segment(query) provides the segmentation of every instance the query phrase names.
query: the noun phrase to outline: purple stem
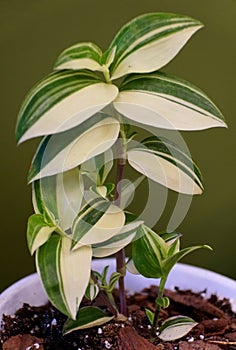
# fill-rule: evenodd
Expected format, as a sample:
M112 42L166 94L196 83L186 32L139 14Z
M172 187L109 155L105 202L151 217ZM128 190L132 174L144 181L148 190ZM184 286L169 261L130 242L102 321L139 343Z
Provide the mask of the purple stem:
M121 272L121 276L118 283L119 285L120 310L121 313L126 316L127 314L127 308L125 292L125 287L124 278L126 270L125 267L125 251L126 250L122 249L120 251L116 253L116 266L117 272ZM115 202L116 206L120 206L121 201L122 181L122 180L124 176L124 169L126 162L126 156L124 153L124 149L122 137L117 140L117 151L118 155L117 172L117 177L116 181L117 185L116 187Z

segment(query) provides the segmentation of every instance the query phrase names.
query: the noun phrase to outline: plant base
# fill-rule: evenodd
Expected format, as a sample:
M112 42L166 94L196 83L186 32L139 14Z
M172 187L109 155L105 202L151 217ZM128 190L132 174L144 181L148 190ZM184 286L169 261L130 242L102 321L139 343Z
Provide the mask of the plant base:
M118 322L114 321L99 327L94 327L90 329L73 332L62 337L62 328L66 317L52 307L49 303L41 307L33 307L26 305L17 311L15 315L4 316L4 327L0 334L1 341L0 350L19 350L24 348L22 347L17 348L17 341L19 344L19 335L26 334L32 337L31 349L58 350L70 350L74 349L89 350L110 349L127 350L131 349L140 350L146 349L169 350L175 349L184 350L199 349L203 350L236 349L236 315L231 309L230 302L226 299L219 299L213 295L208 299L204 299L204 293L194 293L190 291L182 291L178 290L174 291L166 290L165 294L171 299L171 307L161 312L161 320L174 315L179 314L188 315L200 323L184 338L178 341L170 342L162 342L157 338L154 340L150 340L150 326L143 310L147 307L153 310L155 297L157 292L156 287L153 286L141 292L128 296L127 300L128 302L129 318L126 322ZM99 305L99 299L94 303ZM8 339L11 339L11 345Z

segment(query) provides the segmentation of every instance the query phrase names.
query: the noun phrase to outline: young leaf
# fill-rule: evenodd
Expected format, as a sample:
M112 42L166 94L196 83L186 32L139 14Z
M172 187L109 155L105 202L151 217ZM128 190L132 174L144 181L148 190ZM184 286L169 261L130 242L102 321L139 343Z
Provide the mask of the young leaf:
M88 69L94 71L102 69L100 62L102 54L101 50L98 46L93 43L89 42L83 42L72 46L64 50L59 56L56 61L54 68L55 70L71 69L75 70Z
M191 329L197 325L197 322L196 322L191 318L183 316L175 316L170 318L169 318L163 322L159 330L159 332L160 332L158 336L161 340L166 341L172 341L181 338L187 334L191 331Z
M49 75L41 81L30 91L23 104L18 116L16 128L16 138L19 143L33 137L58 133L72 128L80 124L109 104L118 95L118 88L114 85L105 83L94 73L86 71L77 71L63 70Z
M145 307L145 312L148 318L151 325L153 324L154 318L154 313L150 310L146 308Z
M109 282L109 292L112 292L116 285L116 284L119 280L121 276L121 273L117 272L113 272L110 277Z
M123 27L118 33L112 42L108 50L108 53L116 47L116 52L112 63L110 67L111 75L112 79L116 79L126 74L136 72L150 72L161 68L174 58L180 50L195 32L202 27L201 23L189 17L167 13L148 13L140 16L132 20ZM103 55L107 56L107 52Z
M202 245L198 246L194 246L185 248L179 251L173 255L165 259L163 263L163 272L166 277L175 264L182 259L182 258L190 253L199 249L207 249L212 250L212 248L210 246L206 245Z
M80 172L78 168L75 168L66 172L52 176L46 177L32 183L33 203L35 211L42 213L46 212L52 221L57 222L60 227L64 231L70 228L75 217L80 209L83 197L83 180Z
M155 278L159 278L163 276L162 266L162 262L165 258L167 253L167 246L164 240L152 230L143 225L142 225L139 230L137 239L133 241L132 246L132 258L135 266L139 273L146 277Z
M120 92L114 103L114 107L122 114L134 121L152 126L166 129L191 130L200 130L215 127L227 127L223 115L206 94L196 87L186 81L161 72L154 72L154 73L129 76L122 84L120 88Z
M65 323L63 329L63 334L67 334L71 332L76 330L89 328L94 326L98 326L110 321L115 317L113 316L107 316L102 310L97 307L91 306L87 306L89 307L84 307L79 310L76 320L74 320L68 319Z
M76 248L82 244L95 244L106 241L120 232L125 222L125 215L123 211L118 207L112 204L108 201L101 197L93 199L87 204L83 207L75 219L72 226L73 241L72 246L73 250L78 249Z
M97 113L97 114L82 124L68 131L43 138L33 159L28 177L29 181L34 181L40 178L61 173L74 168L89 159L105 151L113 145L118 137L119 129L119 124L117 120L102 113Z
M45 221L44 216L40 214L34 214L29 217L28 221L27 230L27 239L28 247L30 251L31 255L33 255L36 250L47 241L56 228L56 226L51 226L46 222Z
M97 284L91 279L90 279L89 283L85 292L85 296L88 300L93 301L97 296L99 292L99 288Z
M170 301L168 297L160 297L162 298L157 298L155 301L156 305L158 305L162 308L166 308L169 307L170 303Z
M37 250L36 257L36 262L37 270L47 293L49 299L56 308L66 315L75 320L82 299L84 295L89 282L91 269L91 263L92 249L88 246L83 246L75 251L71 251L71 239L57 235L51 235L48 241Z
M202 179L200 171L196 164L193 161L179 146L164 138L151 137L142 141L143 147L131 148L127 153L128 160L131 166L141 173L153 180L177 192L188 194L201 194L203 189Z

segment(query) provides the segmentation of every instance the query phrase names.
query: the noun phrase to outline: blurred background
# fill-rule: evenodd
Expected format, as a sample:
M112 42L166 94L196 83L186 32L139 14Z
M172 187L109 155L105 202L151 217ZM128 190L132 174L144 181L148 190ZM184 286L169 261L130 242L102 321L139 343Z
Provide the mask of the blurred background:
M188 214L178 228L183 234L182 246L206 243L213 247L214 252L198 251L183 261L210 269L236 279L235 263L236 259L236 168L235 164L236 132L235 91L236 65L236 0L122 0L118 1L108 0L0 0L0 41L1 53L0 57L1 77L1 138L1 199L0 264L0 291L16 280L35 270L34 259L30 256L26 244L26 225L28 216L32 213L30 186L26 184L28 168L39 140L30 140L18 147L15 145L14 131L17 114L24 96L36 82L50 72L57 56L64 48L81 41L92 41L105 50L119 28L133 17L148 12L172 12L185 14L200 20L205 24L205 28L196 34L173 61L166 66L163 70L193 83L207 93L222 111L226 118L229 129L212 129L199 132L186 132L182 134L195 160L202 170L205 183L205 191L203 195L194 197ZM168 207L156 227L162 231L168 223ZM174 195L170 194L169 198L175 200Z

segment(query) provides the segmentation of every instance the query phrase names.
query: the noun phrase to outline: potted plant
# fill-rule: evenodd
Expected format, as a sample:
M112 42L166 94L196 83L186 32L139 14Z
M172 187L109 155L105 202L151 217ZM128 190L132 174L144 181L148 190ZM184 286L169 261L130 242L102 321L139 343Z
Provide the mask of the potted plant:
M208 97L198 88L182 79L164 73L159 70L173 59L194 33L203 26L200 22L187 16L165 13L148 13L133 19L120 30L104 53L96 44L85 42L77 44L63 51L56 60L54 71L39 82L29 93L22 105L16 125L16 140L20 143L34 137L43 136L31 164L28 180L32 185L32 200L35 213L28 218L27 240L30 253L35 255L37 271L48 298L59 311L68 317L63 329L64 334L102 324L114 319L123 322L127 315L125 280L127 269L132 273L159 280L159 286L155 301L155 311L146 308L146 314L150 324L150 341L155 342L157 337L164 341L177 339L189 332L197 323L184 315L168 318L161 325L159 321L160 309L169 307L169 298L163 294L169 274L179 260L191 252L202 248L211 249L207 244L180 249L180 232L155 232L144 222L142 213L131 213L127 209L141 180L148 178L170 189L190 196L203 193L203 180L199 169L193 161L183 140L177 130L200 130L213 127L226 127L223 115ZM106 258L116 254L116 269L109 275L109 265L98 271L92 267L92 258ZM130 166L142 175L133 181L124 180L124 169ZM101 293L105 302L106 310L94 306L94 301ZM141 141L136 131L137 124L150 134ZM117 282L119 293L119 308L115 302L113 292ZM160 129L172 130L171 139L162 136ZM129 245L132 249L131 257L126 256L124 248ZM84 298L91 301L91 305L81 306ZM158 209L152 207L151 214L155 216Z

